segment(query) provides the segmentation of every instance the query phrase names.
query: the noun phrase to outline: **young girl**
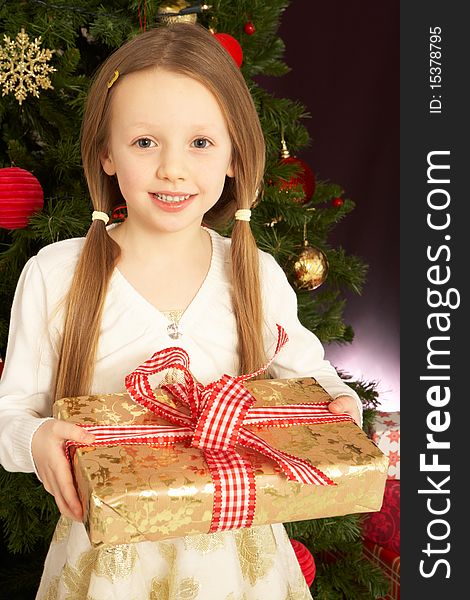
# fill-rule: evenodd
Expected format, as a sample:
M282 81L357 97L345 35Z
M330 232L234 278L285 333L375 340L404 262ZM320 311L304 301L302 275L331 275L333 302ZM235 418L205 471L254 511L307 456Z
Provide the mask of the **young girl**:
M63 397L124 391L124 377L155 352L177 344L189 353L193 375L205 385L225 374L251 373L265 363L276 345L276 322L284 327L290 339L270 368L271 377L314 376L335 399L330 405L331 412L347 412L360 423L360 400L323 357L323 349L318 339L298 322L296 297L280 267L270 255L258 250L249 226L250 210L264 173L264 140L255 108L243 78L231 57L208 31L197 25L177 24L142 33L117 51L103 64L90 90L82 130L82 150L84 169L95 211L86 239L71 239L47 246L27 263L19 281L12 309L9 343L0 390L0 463L10 471L35 472L54 498L62 515L49 551L37 599L264 600L306 599L311 597L282 524L169 540L91 549L82 521L82 512L64 450L65 439L89 443L94 437L77 426L50 418L53 400ZM122 197L127 202L128 216L123 224L106 227L107 215ZM232 239L223 238L210 227L235 218Z

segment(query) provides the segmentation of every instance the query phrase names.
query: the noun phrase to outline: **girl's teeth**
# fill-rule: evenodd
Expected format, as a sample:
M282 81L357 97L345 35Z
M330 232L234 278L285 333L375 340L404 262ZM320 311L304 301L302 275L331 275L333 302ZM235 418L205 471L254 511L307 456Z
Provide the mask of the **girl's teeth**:
M156 198L162 201L170 203L178 203L182 202L186 200L190 197L190 195L178 196L171 196L163 194L157 194L154 194Z

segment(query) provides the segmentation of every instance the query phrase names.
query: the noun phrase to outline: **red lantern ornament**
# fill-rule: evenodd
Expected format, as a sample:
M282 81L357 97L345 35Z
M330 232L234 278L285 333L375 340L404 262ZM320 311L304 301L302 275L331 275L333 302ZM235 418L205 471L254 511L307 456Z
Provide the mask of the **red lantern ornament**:
M243 52L240 44L234 37L229 34L225 33L215 33L214 36L219 42L229 53L232 57L239 68L243 61Z
M300 542L296 540L290 540L292 545L301 569L306 581L309 588L315 579L316 571L316 567L315 562L313 556L306 546Z
M127 217L127 205L125 204L121 204L113 209L111 217L111 221L112 223L116 222L120 222L124 221Z
M332 205L336 208L343 206L344 202L343 198L337 197L332 200Z
M244 26L244 30L246 34L251 36L252 35L255 33L256 29L253 23L251 22L246 22Z
M299 167L299 171L298 175L294 176L288 181L281 181L279 186L280 190L289 190L298 185L302 185L305 197L296 199L294 201L304 204L308 203L311 199L315 191L316 181L314 174L307 163L298 157L291 157L284 139L282 141L281 162L285 164L294 164Z
M41 185L35 176L26 170L18 167L0 168L0 227L11 230L25 228L28 224L29 217L43 208L44 200L44 194Z

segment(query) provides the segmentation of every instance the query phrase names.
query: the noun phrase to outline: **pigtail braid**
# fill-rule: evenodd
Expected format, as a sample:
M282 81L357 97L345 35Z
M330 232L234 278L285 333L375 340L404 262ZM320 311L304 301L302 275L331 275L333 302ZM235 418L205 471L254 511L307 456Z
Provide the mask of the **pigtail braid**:
M231 251L233 291L232 299L237 326L238 340L238 352L240 363L240 373L247 373L255 371L267 361L263 341L263 313L260 287L259 256L255 240L248 222L236 221L233 228L232 235Z
M57 371L54 398L89 394L92 379L99 336L103 306L109 281L120 252L119 246L107 234L104 222L95 220L90 227L74 275L65 308L65 321Z

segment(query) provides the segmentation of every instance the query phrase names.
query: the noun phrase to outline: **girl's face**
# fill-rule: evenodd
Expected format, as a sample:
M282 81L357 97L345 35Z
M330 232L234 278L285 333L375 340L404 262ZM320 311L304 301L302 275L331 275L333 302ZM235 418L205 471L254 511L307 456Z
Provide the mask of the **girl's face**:
M160 69L142 71L123 76L116 87L111 107L110 134L107 149L101 160L104 171L109 175L116 175L128 208L128 222L146 229L163 232L173 232L200 227L203 216L218 200L223 190L226 175L233 176L231 161L231 143L226 123L216 99L206 87L192 78Z

